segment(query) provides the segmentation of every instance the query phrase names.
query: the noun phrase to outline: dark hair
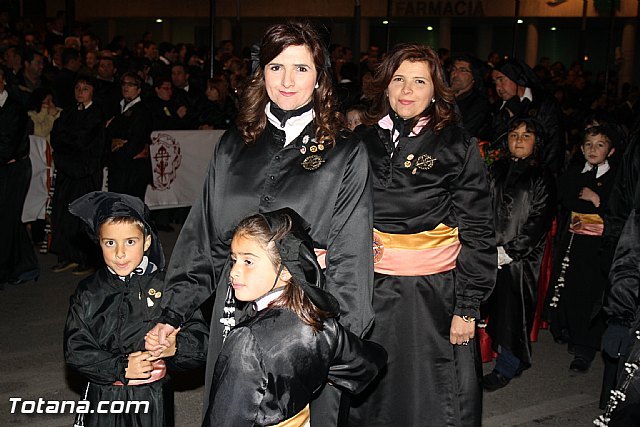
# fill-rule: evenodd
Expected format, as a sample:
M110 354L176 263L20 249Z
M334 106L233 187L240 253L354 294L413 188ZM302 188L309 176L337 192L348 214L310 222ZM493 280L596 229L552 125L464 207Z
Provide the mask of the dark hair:
M259 66L243 92L240 111L237 122L239 132L246 143L255 142L264 131L267 124L267 120L264 110L269 100L264 81L264 67L287 48L291 46L305 46L310 50L316 70L318 87L313 93L313 100L315 115L316 135L317 141L326 144L334 144L337 133L344 128L335 104L327 54L318 32L311 24L300 22L291 22L284 24L277 24L268 28L261 42L259 58Z
M215 88L218 92L220 98L218 102L224 103L227 98L229 93L228 84L227 80L222 76L216 76L207 80L207 88Z
M619 131L618 126L611 124L605 124L607 123L588 127L584 131L582 145L584 144L586 136L593 136L600 135L606 140L609 145L609 152L615 147L619 140L621 135Z
M522 125L524 125L527 132L535 134L535 140L533 154L526 159L531 165L538 165L540 162L540 158L546 138L546 132L541 122L533 118L519 118L517 117L509 121L505 140L507 144L506 156L511 156L508 147L508 135L513 131Z
M28 62L32 62L35 57L36 56L40 56L44 59L44 55L42 52L32 49L28 49L24 51L24 56L23 54L22 59L23 65Z
M90 86L95 89L96 85L96 83L95 79L91 76L83 75L79 75L74 81L74 87L79 83L84 83Z
M291 232L292 226L292 219L284 213L285 220L282 226L275 230L271 230L268 223L262 215L258 214L243 219L235 229L234 236L242 236L254 239L262 246L267 253L276 272L280 267L282 260L275 243ZM323 329L323 321L331 315L317 307L313 303L305 294L302 287L298 286L296 278L292 275L290 279L285 286L281 295L270 304L271 307L283 307L292 311L306 324L312 327L315 332Z
M134 81L140 89L141 87L142 89L142 83L143 85L142 79L137 73L129 71L130 72L126 72L121 76L120 81L121 85L123 83L125 78L127 77L134 80Z
M453 93L446 82L444 74L436 53L429 46L418 44L400 44L395 46L378 67L373 78L364 88L365 97L371 101L371 106L365 118L368 124L373 124L389 113L389 104L386 92L394 74L404 61L417 62L426 62L433 82L435 102L432 102L422 115L414 118L415 123L423 116L433 117L425 127L431 128L437 133L457 121L455 113L455 101Z
M42 108L42 103L46 97L50 95L53 97L53 93L51 89L44 87L34 89L29 98L27 107L27 111L34 111L39 113ZM4 72L0 67L0 75Z

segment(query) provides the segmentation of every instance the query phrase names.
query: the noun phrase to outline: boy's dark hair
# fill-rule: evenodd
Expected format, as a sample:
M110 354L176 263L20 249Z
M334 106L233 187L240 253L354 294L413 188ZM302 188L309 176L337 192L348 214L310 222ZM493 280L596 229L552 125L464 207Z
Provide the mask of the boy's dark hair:
M323 277L312 252L313 259L304 258L304 241L300 239L301 226L297 224L299 216L290 209L286 209L296 215L279 211L254 215L244 219L238 224L234 236L241 236L256 239L267 252L275 270L279 270L282 264L287 268L291 276L281 295L271 303L271 307L284 307L292 311L306 324L312 327L314 331L322 331L324 319L335 316L334 310L337 310L337 303L333 297L310 283L315 281L317 285L323 283ZM283 252L289 253L291 249L299 249L301 254L295 257L300 265L296 268L291 264L293 260L283 260ZM289 242L283 244L284 239ZM265 216L270 216L268 221ZM295 242L292 246L290 241Z
M590 126L584 130L583 140L581 145L584 144L586 136L594 136L599 135L603 136L609 145L609 151L616 147L616 143L620 137L619 133L614 125L606 124L603 124L595 126Z

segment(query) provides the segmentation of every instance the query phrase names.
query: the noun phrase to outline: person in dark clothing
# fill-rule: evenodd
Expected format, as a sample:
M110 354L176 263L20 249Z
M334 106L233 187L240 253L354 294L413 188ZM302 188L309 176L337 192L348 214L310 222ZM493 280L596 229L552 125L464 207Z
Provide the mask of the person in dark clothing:
M152 120L150 112L142 102L140 95L143 82L137 74L129 72L122 75L121 82L123 98L120 103L121 112L107 123L107 141L108 187L110 191L136 196L144 200L147 187L152 181L151 166L148 147L150 143Z
M0 288L6 283L18 284L39 278L39 271L37 259L25 225L22 222L22 214L25 198L30 184L32 169L29 153L29 140L27 136L27 126L28 118L27 113L16 99L5 88L4 70L0 68L0 199L2 203L0 210L0 234L2 241L0 248Z
M490 137L490 127L491 107L487 97L483 90L483 64L479 59L466 55L457 56L453 61L450 74L451 89L453 89L457 104L462 116L462 125L471 135L483 140Z
M530 117L535 118L542 123L547 137L541 155L542 164L550 170L555 175L559 174L564 164L565 144L565 136L562 121L562 112L555 98L545 93L530 67L518 59L509 59L499 64L491 73L497 94L500 98L496 104L492 121L492 136L491 141L495 144L501 144L501 140L507 133L508 124L515 117Z
M234 122L238 113L233 100L229 95L228 83L224 77L219 76L207 80L206 98L199 103L198 108L198 121L199 129L229 129Z
M7 88L21 104L23 108L27 109L31 95L36 88L50 88L49 81L43 75L44 66L45 62L44 55L40 52L28 49L25 52L22 59L23 65L22 69L15 78L15 86Z
M117 69L113 58L109 57L100 57L98 61L96 81L95 79L96 86L94 92L94 99L101 107L104 113L104 117L108 120L118 114L120 110L119 102L122 96L121 87L115 77L117 73Z
M174 130L185 129L187 125L185 118L187 111L186 107L178 104L173 94L173 88L170 79L161 77L154 81L154 95L145 100L144 102L152 116L151 130Z
M128 195L100 192L92 192L73 202L69 207L70 212L85 223L90 237L99 244L106 266L81 282L72 296L64 331L64 352L66 364L89 380L82 397L89 402L90 412L76 416L75 426L149 427L174 425L172 388L170 377L166 375L166 370L183 370L197 368L206 360L207 326L198 310L170 338L171 344L157 357L152 357L144 348L144 340L150 324L159 316L164 295L164 254L156 231L149 219L149 210L140 199ZM147 412L99 413L99 401L147 401Z
M615 179L615 167L607 160L614 154L618 136L612 126L592 126L584 131L584 142L581 147L585 161L571 166L559 179L559 199L563 208L561 224L560 242L554 263L554 277L556 284L550 304L556 311L556 315L551 316L553 334L567 340L575 357L569 368L576 372L586 372L600 347L605 318L601 308L608 282L606 273L601 269L603 252L602 251L604 222L603 217Z
M339 74L339 79L336 86L336 94L339 104L340 111L344 113L351 107L359 102L362 95L361 87L358 81L358 65L347 62L341 66Z
M323 290L324 277L313 248L313 242L308 234L309 225L292 209L285 208L276 211L253 215L242 220L235 231L231 246L230 265L224 270L229 276L228 290L236 301L248 303L252 308L251 312L228 333L215 367L212 391L205 413L204 426L229 427L272 425L286 421L288 426L297 427L308 425L309 415L309 402L328 380L335 386L357 393L363 390L375 377L386 361L386 352L377 344L361 340L338 322L339 304L331 294Z
M396 46L382 62L364 95L373 103L366 116L368 127L360 126L356 131L365 143L372 171L374 206L374 266L373 303L375 322L367 338L379 343L390 353L386 371L353 403L350 425L371 427L408 425L415 426L480 426L482 415L481 368L475 330L481 303L487 299L495 283L496 251L488 181L477 143L457 122L454 97L445 80L444 72L434 50L421 44L402 44Z
M226 284L228 279L222 273L234 229L239 220L252 213L291 207L311 224L311 235L318 255L326 267L327 289L339 300L342 325L360 337L370 328L373 317L371 305L372 263L372 214L371 191L365 146L341 126L340 116L336 113L328 67L318 32L310 24L289 23L271 26L263 37L257 70L243 93L243 104L236 127L225 133L213 153L202 195L194 204L178 238L167 275L167 297L163 319L153 330L163 334L171 333L197 307L214 294L204 402L209 401L215 361L222 345L223 325L218 322L224 310L225 293L215 291ZM340 393L335 387L324 387L320 396L311 403L311 423L315 426L337 426L340 409Z
M65 48L62 53L62 68L53 79L51 87L54 94L54 103L63 109L75 107L77 103L74 93L74 88L76 84L76 79L78 71L82 65L80 58L80 54L76 49L70 48Z
M102 173L104 146L104 119L100 107L93 102L94 80L90 77L81 77L76 80L74 91L77 105L63 110L54 125L51 135L51 142L56 173L55 191L53 196L51 217L52 229L51 252L58 255L58 263L52 267L52 272L60 272L72 269L72 274L81 275L89 273L96 265L95 249L84 231L80 220L69 213L68 206L72 201L90 192L99 190L102 185Z
M523 119L515 118L508 127L508 153L505 158L492 164L491 183L499 268L495 288L484 309L488 322L486 330L491 339L494 350L499 353L494 370L483 378L484 390L493 391L506 386L513 379L532 364L530 336L533 325L535 311L538 299L538 279L548 231L554 214L555 202L555 188L552 178L541 164L541 157L545 137L543 125L532 118Z

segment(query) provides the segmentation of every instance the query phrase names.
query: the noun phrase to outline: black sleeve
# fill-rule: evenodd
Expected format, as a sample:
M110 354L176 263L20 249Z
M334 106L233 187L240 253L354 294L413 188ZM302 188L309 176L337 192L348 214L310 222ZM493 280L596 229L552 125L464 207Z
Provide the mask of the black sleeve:
M90 381L97 384L110 384L119 380L126 384L128 380L125 377L125 370L128 364L128 355L115 354L102 350L95 339L86 323L81 296L77 293L71 297L69 311L64 330L64 352L66 364L80 373Z
M515 260L519 260L528 256L534 249L538 247L539 242L545 238L550 225L554 210L553 198L553 191L548 179L537 179L529 195L530 201L527 220L516 237L503 246L509 256Z
M614 323L618 323L629 326L636 320L636 313L638 308L640 284L640 214L633 210L622 231L615 253L610 275L611 288L604 309Z
M204 365L207 359L207 355L209 328L202 315L201 310L196 310L191 318L182 326L180 331L177 336L176 343L177 350L175 355L166 361L169 368L176 371L196 369Z
M222 351L217 360L209 398L209 402L204 402L207 406L203 425L222 427L251 427L255 425L260 406L264 397L268 380L262 357L262 351L250 329L241 327L234 329L225 342Z
M329 370L328 380L334 384L355 394L362 392L376 377L380 371L385 366L387 359L387 354L383 347L373 342L360 339L352 333L346 330L336 321L337 331L337 344L335 354Z
M465 315L480 318L479 308L481 303L488 297L494 287L497 268L497 259L496 244L490 196L485 167L474 138L465 142L467 146L461 171L450 187L454 211L458 221L459 237L462 247L456 261L456 306L453 313L460 316Z

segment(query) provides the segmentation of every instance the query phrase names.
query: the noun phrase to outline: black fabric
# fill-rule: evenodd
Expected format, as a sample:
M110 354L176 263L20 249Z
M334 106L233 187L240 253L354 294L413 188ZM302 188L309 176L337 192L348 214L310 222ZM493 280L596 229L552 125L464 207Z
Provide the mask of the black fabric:
M472 89L456 97L456 103L459 107L462 118L462 124L469 134L483 140L490 138L490 127L491 107L487 97L483 93L473 87Z
M51 143L56 171L55 191L53 196L51 217L52 233L51 252L57 254L59 258L85 265L93 265L95 261L95 249L84 232L81 222L67 211L69 203L89 192L99 190L102 185L102 166L104 147L104 123L102 113L99 107L94 102L88 109L80 110L73 108L63 110L59 118L55 121L51 134Z
M124 217L131 218L141 221L144 225L145 236L151 235L151 245L146 253L150 261L160 269L164 268L165 260L160 240L154 224L150 219L150 212L147 206L137 197L110 192L94 191L79 198L69 205L69 212L83 221L87 225L90 238L97 242L100 225L108 219Z
M122 425L151 426L170 425L174 421L167 418L173 414L171 391L168 379L144 385L134 386L111 386L116 381L128 382L125 376L128 354L137 351L145 351L144 336L154 326L161 311L161 303L164 296L164 273L159 270L141 275L134 274L124 282L104 268L81 281L72 297L64 331L64 351L66 363L89 381L89 399L93 407L98 400L150 400L150 413L148 417L129 416L127 422L123 422L124 415L99 414L88 416L88 425ZM167 369L190 369L202 365L206 357L207 327L200 312L196 312L191 319L184 324L177 337L177 352L174 357L166 359Z
M151 163L149 157L139 158L133 158L142 153L150 143L150 138L152 123L151 115L143 103L139 102L131 107L126 111L115 116L107 126L107 156L109 172L108 177L108 185L109 191L137 196L143 200L147 187L152 181ZM126 141L122 147L113 144L114 138Z
M488 296L494 286L496 270L496 251L489 191L485 169L476 144L460 126L446 127L438 136L428 129L419 136L399 139L395 154L389 131L376 126L364 129L362 136L365 141L372 169L375 207L374 227L384 233L411 234L435 229L441 223L458 229L461 247L455 270L424 277L403 277L376 275L374 291L374 307L376 319L370 336L381 341L389 353L389 368L378 386L352 409L351 421L358 426L387 425L423 425L434 419L433 425L480 425L481 403L479 358L470 345L462 349L449 343L449 331L453 314L478 318L480 305ZM419 168L415 165L420 158L426 161ZM434 164L429 166L426 155L430 157Z
M495 164L492 170L492 196L497 246L503 246L505 251L513 260L510 264L504 265L498 272L496 286L487 304L488 324L486 331L491 337L494 350L500 346L508 348L525 366L531 365L531 348L529 336L532 329L538 294L538 278L547 235L554 213L555 188L550 177L546 174L541 166L535 166L525 159L517 161L506 159Z
M603 237L574 234L569 231L571 212L590 214L597 214L603 217L614 184L615 168L596 178L594 170L582 173L584 162L571 166L560 178L558 184L558 195L562 208L559 223L558 244L554 251L553 269L546 304L550 303L565 256L569 257L569 265L566 269L564 285L560 292L558 306L556 313L551 312L552 330L554 334L566 331L572 344L586 346L595 350L599 349L605 319L602 310L604 295L609 286L606 274L601 268L603 255ZM596 207L592 202L579 199L579 194L585 186L600 196L600 206ZM567 252L571 240L571 250Z
M386 353L379 345L361 340L345 329L333 317L325 320L323 330L318 332L301 321L297 315L288 309L270 308L262 311L255 317L239 324L231 331L224 344L215 366L211 392L207 405L203 426L231 427L272 425L290 418L302 410L323 387L332 387L326 385L327 378L333 385L354 393L362 391L377 374L386 361Z
M32 172L31 162L28 157L29 151L29 140L26 134L28 116L11 93L5 102L4 106L0 108L0 200L2 204L0 211L0 239L3 243L0 247L0 283L4 283L11 279L17 279L23 274L37 269L38 265L33 246L21 217L24 203L29 186Z
M178 323L214 294L207 378L208 383L213 376L213 368L222 343L223 324L218 323L223 314L227 277L222 273L235 227L241 219L252 214L269 211L284 207L291 207L310 223L314 247L327 249L326 289L336 297L341 307L340 322L357 336L363 334L371 325L373 318L371 306L372 260L372 211L370 179L364 147L348 134L339 135L336 145L315 153L325 161L316 169L304 169L303 164L309 153L301 154L302 141L306 135L314 138L315 128L311 123L296 140L284 148L285 134L269 124L263 134L255 143L245 144L236 130L227 131L216 147L209 168L202 194L192 208L174 248L167 276L167 299L162 320L172 324ZM216 292L219 283L223 284L222 291ZM205 402L208 395L208 384L205 391Z
M167 101L161 99L154 94L154 95L144 101L151 115L151 130L181 130L190 128L189 123L178 115L177 111L180 106L177 101L173 98Z

